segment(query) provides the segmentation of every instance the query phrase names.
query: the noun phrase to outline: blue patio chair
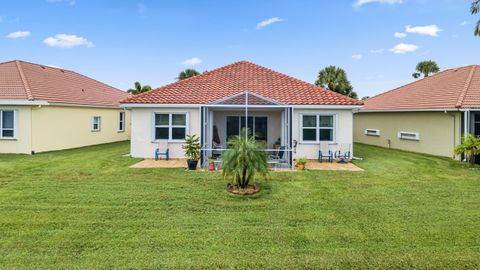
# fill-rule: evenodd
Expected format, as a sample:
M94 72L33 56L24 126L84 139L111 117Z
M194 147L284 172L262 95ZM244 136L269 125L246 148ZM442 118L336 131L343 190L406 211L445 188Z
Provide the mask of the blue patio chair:
M334 155L332 150L329 149L329 144L327 143L320 143L319 158L318 158L320 162L323 162L324 157L325 158L329 161L327 162L333 162Z
M339 158L338 159L342 158L346 160L350 160L351 158L351 151L350 149L351 145L347 143L342 143L341 145L340 143L340 148L339 150L335 152L335 158Z
M169 154L168 141L165 145L165 151L163 152L161 152L159 142L155 147L155 160L159 160L161 156L165 156L165 160L169 160Z

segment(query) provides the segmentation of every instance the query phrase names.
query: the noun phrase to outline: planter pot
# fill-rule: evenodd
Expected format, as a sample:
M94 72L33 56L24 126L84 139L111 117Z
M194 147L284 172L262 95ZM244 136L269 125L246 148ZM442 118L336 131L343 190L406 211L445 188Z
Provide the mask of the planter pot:
M196 170L198 162L198 160L187 160L188 169L191 170Z
M305 165L303 164L297 164L298 171L299 170L304 170L305 169Z
M210 171L214 171L215 169L215 165L213 164L209 164L208 168Z

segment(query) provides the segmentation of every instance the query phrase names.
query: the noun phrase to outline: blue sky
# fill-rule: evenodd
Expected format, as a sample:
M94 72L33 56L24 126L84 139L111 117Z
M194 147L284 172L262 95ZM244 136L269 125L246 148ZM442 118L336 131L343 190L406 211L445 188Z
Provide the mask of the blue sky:
M435 60L442 69L480 63L479 38L473 37L473 27L479 16L469 15L469 0L383 0L289 1L275 0L249 1L203 0L189 1L126 1L48 0L14 1L0 0L0 62L17 59L70 69L125 90L136 81L156 87L172 82L183 68L192 67L200 71L210 70L240 60L248 60L309 82L315 82L319 70L328 65L335 65L344 68L359 96L373 95L412 81L411 75L417 62L423 60Z

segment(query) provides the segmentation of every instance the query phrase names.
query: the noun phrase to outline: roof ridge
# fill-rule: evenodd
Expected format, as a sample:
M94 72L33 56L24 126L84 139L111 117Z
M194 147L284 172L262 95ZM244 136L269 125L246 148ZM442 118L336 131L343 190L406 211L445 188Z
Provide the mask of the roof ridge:
M472 66L471 70L463 88L462 91L459 96L456 105L454 106L458 108L461 107L467 92L471 83L473 77L474 71L475 73L476 65Z
M15 60L15 63L21 78L25 91L27 95L28 100L34 100L34 98L33 96L30 88L25 75L23 69L19 60Z

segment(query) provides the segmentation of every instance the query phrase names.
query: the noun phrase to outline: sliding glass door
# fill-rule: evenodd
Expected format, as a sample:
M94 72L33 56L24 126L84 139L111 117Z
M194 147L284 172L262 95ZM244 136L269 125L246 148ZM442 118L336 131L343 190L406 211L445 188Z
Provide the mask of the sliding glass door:
M245 116L227 116L226 123L226 137L227 141L231 136L240 135L242 129L246 126L249 130L250 134L254 134L257 141L263 141L267 142L267 138L268 134L267 132L268 128L268 121L267 117L259 116L249 116L245 122Z

